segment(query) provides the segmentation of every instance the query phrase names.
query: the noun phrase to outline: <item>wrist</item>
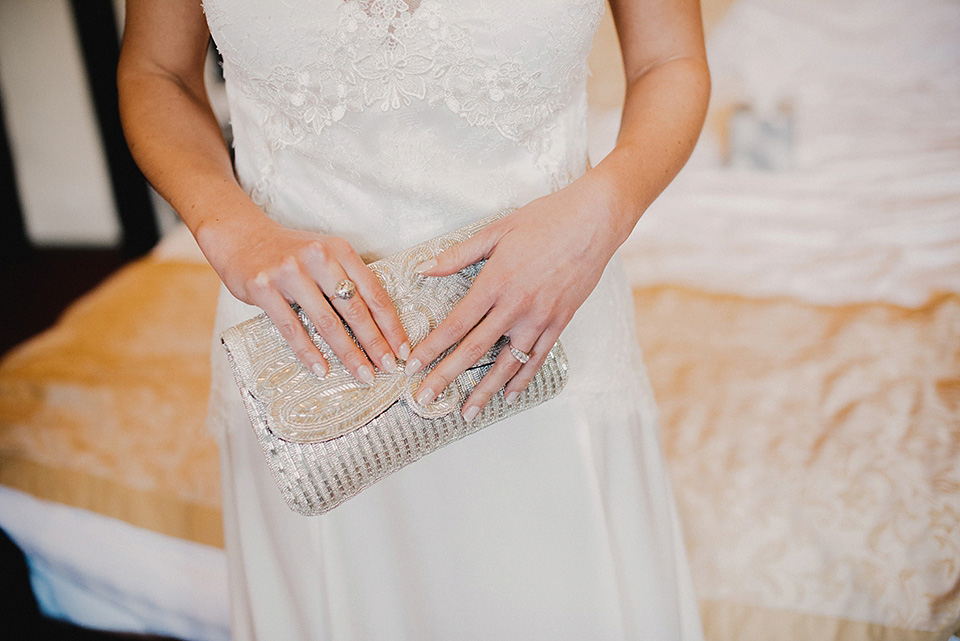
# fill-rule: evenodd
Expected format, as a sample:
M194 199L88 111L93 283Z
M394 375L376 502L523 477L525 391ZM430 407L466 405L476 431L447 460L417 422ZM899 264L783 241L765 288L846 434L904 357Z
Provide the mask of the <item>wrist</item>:
M611 163L609 155L604 161L591 169L581 178L588 192L590 201L596 204L596 210L600 217L599 223L604 232L604 239L609 246L611 255L629 237L647 205L641 196L640 177L634 172L625 172L623 168L624 162L619 159Z
M223 261L233 254L237 245L244 241L263 238L271 227L277 226L276 222L271 219L244 194L239 198L230 198L222 200L215 206L205 208L204 215L193 218L191 230L202 252L210 263L218 270Z

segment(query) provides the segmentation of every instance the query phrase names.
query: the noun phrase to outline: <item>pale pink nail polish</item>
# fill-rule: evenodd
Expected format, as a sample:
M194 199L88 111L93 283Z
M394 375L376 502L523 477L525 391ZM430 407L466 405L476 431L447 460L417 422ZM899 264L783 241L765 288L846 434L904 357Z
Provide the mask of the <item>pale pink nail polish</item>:
M422 364L418 359L414 358L407 363L405 370L407 374L414 374L418 372L422 368Z
M374 374L370 367L365 364L358 369L357 376L359 380L366 384L371 384L374 380Z
M428 260L421 263L415 267L415 271L419 274L421 274L434 268L438 265L438 261L434 258Z
M425 386L420 392L417 398L417 402L421 405L426 405L433 401L435 397L435 394L431 388Z
M468 422L474 420L480 412L480 408L476 406L469 406L463 413L463 418Z
M387 353L383 356L381 360L383 370L389 373L393 373L397 371L397 366L396 361L392 354Z
M514 403L517 399L520 393L516 391L512 391L506 396L505 401L508 405Z
M406 361L410 355L410 346L408 342L404 342L400 347L398 351L399 351L399 356L402 360Z
M320 363L315 363L311 368L314 374L319 378L324 378L328 370Z

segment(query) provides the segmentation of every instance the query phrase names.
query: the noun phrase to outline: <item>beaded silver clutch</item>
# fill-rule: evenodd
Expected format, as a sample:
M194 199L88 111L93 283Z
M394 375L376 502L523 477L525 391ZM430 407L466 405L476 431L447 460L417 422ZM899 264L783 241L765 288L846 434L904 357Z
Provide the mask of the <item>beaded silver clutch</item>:
M414 392L436 362L414 375L405 374L402 364L394 374L379 370L369 386L354 379L319 335L303 311L295 307L310 336L329 362L329 372L321 380L299 361L265 313L225 330L221 336L257 438L285 501L295 511L305 515L323 514L379 480L447 444L558 395L568 378L568 361L558 341L527 388L508 406L501 389L472 421L466 422L461 415L462 404L508 342L504 337L488 353L456 379L430 405L416 403ZM418 344L463 298L482 266L482 262L445 277L423 277L413 267L470 236L501 214L458 229L370 264L394 302L412 345Z

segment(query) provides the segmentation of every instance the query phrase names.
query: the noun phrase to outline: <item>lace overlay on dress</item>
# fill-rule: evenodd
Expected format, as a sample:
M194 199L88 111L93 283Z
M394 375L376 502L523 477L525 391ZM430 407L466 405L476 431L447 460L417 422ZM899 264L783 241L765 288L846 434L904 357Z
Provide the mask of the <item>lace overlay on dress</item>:
M233 39L224 7L230 0L205 0L204 9L227 68L242 90L266 109L265 132L273 150L297 144L342 120L347 113L375 109L386 112L406 107L416 100L445 106L475 127L488 127L534 151L543 148L544 122L569 101L588 74L586 57L592 41L582 34L592 35L605 7L599 0L567 0L539 21L542 38L518 39L509 33L511 4L502 5L508 11L489 24L490 39L480 52L474 31L469 31L450 15L464 9L455 3L438 0L339 0L320 11L330 13L310 35L312 55L293 66L278 50L272 57L262 50L266 42L283 42L283 36L296 36L296 29L284 24L282 37L242 42ZM276 65L263 65L264 58L277 60ZM469 16L474 26L478 16Z

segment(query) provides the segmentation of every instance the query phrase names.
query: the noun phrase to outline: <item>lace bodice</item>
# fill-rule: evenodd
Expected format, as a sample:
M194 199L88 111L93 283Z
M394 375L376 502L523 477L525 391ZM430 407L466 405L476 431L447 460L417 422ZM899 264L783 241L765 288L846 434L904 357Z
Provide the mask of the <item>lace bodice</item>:
M282 222L295 227L325 229L343 235L371 257L390 252L503 207L516 206L567 183L583 171L585 160L585 96L586 58L604 6L603 0L294 0L267 3L257 0L204 0L210 30L223 57L234 131L238 175L257 203Z

